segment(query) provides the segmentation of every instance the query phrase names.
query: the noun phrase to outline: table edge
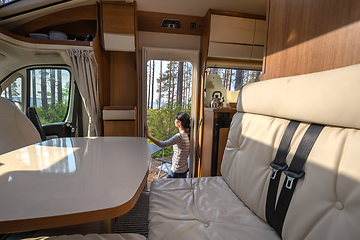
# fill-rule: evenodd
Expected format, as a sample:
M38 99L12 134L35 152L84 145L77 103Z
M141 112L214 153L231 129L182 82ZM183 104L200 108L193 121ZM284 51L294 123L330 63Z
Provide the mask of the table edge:
M5 233L20 232L37 230L41 229L54 228L87 223L99 221L114 218L122 215L126 213L132 209L136 203L147 181L149 170L147 170L145 176L136 192L132 198L127 202L121 205L115 207L92 211L62 215L47 217L36 218L28 219L5 221L0 222L0 233Z

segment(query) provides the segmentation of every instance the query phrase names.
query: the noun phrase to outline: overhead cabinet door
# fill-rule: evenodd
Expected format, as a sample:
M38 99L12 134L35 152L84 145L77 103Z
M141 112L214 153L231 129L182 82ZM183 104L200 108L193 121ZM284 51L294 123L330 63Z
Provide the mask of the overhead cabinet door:
M244 18L227 16L217 15L211 15L211 25L210 38L210 42L236 43L243 44L248 44L252 45L253 44L255 24L255 19Z
M262 60L263 56L264 46L266 39L266 22L263 20L229 16L212 14L211 16L210 37L208 55L209 57L222 58L228 58L248 60Z

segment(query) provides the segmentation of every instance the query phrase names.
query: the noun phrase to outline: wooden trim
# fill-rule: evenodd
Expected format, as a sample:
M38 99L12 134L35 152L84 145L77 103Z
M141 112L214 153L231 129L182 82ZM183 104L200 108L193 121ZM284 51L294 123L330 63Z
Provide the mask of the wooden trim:
M58 216L28 219L0 222L0 233L19 232L30 231L40 229L53 228L86 223L104 220L114 218L122 215L126 213L132 209L136 203L146 183L147 183L148 171L147 171L137 191L133 197L129 201L122 205L110 208L99 210L80 213L63 215Z
M135 44L136 64L136 81L137 95L137 99L136 108L140 110L141 100L141 85L140 81L141 71L140 57L141 51L139 48L139 40L138 21L138 11L137 4L138 3L134 2L134 7L135 11L134 16L134 23L135 30L134 28L135 36ZM143 127L139 125L140 117L140 111L136 111L136 136L140 136L140 127Z
M59 40L54 40L38 39L34 39L26 37L20 36L2 28L0 28L0 33L1 33L10 37L14 39L28 43L39 44L59 45L79 46L90 46L90 42L79 41Z
M260 60L246 60L242 59L228 58L209 57L207 57L207 61L216 61L227 62L231 62L248 63L262 63L262 61Z
M197 106L196 113L198 117L199 121L204 115L204 92L205 72L208 53L209 46L210 30L211 13L208 11L204 19L203 27L202 32L201 38L200 55L200 68L198 80L198 85L197 100L199 103ZM195 159L194 177L201 177L201 169L203 140L204 118L202 124L199 129L199 133L198 131L195 136L199 136L196 143L198 150L198 159Z
M110 78L109 74L110 70L109 57L109 53L103 50L102 45L103 39L103 35L101 29L101 18L100 14L101 10L101 6L100 3L97 3L97 31L93 43L94 52L98 63L99 91L99 95L100 109L102 109L104 105L110 105L109 94L110 90L109 79ZM102 123L101 136L105 135L104 134L104 127Z
M217 164L217 176L221 176L221 166L223 158L223 156L225 149L227 141L228 135L230 128L220 128L219 131L218 149Z
M209 10L210 14L220 15L229 16L238 17L247 18L263 20L266 20L266 16L251 14L242 13L227 11L217 10L211 9Z
M137 2L135 0L132 4L132 2L118 1L106 1L100 0L101 3L108 4L124 5L125 6L135 6L133 5Z
M135 106L105 106L104 105L103 110L135 110L136 112L137 107Z
M229 42L215 41L209 41L212 43L219 43L223 44L238 45L249 46L253 46L264 47L264 45L254 44L237 43L233 42Z
M65 23L69 23L82 20L96 20L96 4L91 4L93 5L89 5L72 8L52 13L38 18L21 25L10 31L21 36L26 36L33 32L46 27L57 25Z
M173 14L153 12L138 11L138 25L139 31L158 32L162 33L183 34L192 35L196 35L200 36L202 31L204 18L202 17L185 15ZM181 21L182 29L172 29L162 28L161 25L163 18L175 19L179 19ZM190 25L191 23L196 23L196 28L191 30Z
M213 111L215 115L214 115L216 119L218 117L217 113L230 113L230 117L232 118L232 117L237 111L236 109L230 108L204 108L208 111Z

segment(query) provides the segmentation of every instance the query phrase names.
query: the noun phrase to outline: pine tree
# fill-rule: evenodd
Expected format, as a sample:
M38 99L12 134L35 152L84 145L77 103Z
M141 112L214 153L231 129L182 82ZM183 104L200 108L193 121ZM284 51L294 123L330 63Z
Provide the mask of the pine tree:
M51 108L54 108L55 104L55 69L50 69L50 94L51 98L50 105L51 103Z
M59 103L62 103L63 99L62 98L62 71L63 70L59 69L57 71L57 93L58 97L57 98Z
M47 74L46 69L41 69L41 97L42 107L46 110L44 111L48 111L47 93Z
M182 102L183 85L183 72L184 62L179 62L178 69L177 87L177 102L176 100L177 105L180 105Z

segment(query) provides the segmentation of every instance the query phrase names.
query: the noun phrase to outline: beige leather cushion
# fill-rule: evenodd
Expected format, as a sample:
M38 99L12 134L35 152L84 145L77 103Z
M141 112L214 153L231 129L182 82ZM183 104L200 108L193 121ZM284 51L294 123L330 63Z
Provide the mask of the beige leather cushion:
M147 239L143 236L138 234L128 233L124 233L120 234L104 234L98 235L100 234L96 234L78 235L80 234L72 235L54 236L48 237L50 236L45 236L33 238L27 238L27 240L145 240Z
M316 142L310 154L304 169L306 173L304 178L299 181L293 196L285 221L283 231L283 239L295 240L299 239L360 239L360 200L360 134L359 130L334 127L325 127ZM224 179L243 203L262 219L265 220L265 209L270 171L270 163L274 158L282 136L289 121L284 119L252 114L237 113L233 118L223 159L221 171ZM301 139L309 124L301 124L295 134L287 160L289 165ZM280 185L281 187L284 178L284 174Z
M259 218L242 203L236 196L221 177L203 177L205 178L183 179L159 179L154 181L151 186L150 194L149 217L149 231L148 240L155 240L167 239L176 240L185 240L194 239L198 240L207 239L221 240L244 239L252 240L275 239L279 239L275 231L266 223Z
M323 72L277 79L259 82L246 85L239 93L237 107L238 111L265 115L297 120L312 123L318 123L335 126L350 127L360 129L360 113L359 109L360 97L360 64Z
M8 100L6 98L0 97L0 155L5 153L34 143L41 142L40 136L38 132L34 126L21 110Z

